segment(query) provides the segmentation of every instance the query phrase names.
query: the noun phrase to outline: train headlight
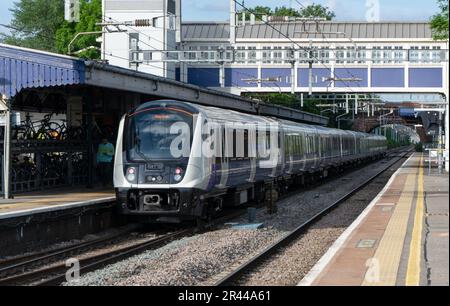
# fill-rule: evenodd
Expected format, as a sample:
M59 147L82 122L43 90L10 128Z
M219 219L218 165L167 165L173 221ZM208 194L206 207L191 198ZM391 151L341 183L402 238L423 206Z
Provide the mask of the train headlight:
M126 176L127 180L131 182L135 181L136 177L136 169L134 167L130 167L127 169L127 173Z
M177 182L181 181L182 179L182 175L183 171L182 168L177 167L175 170L174 180Z

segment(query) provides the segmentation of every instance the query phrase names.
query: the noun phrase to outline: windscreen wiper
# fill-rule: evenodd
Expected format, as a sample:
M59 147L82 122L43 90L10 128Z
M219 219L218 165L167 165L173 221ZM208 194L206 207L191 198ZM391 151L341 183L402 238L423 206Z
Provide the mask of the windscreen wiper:
M148 163L152 163L151 162L144 153L141 152L140 149L141 140L140 140L139 136L136 136L135 144L136 146L135 152Z

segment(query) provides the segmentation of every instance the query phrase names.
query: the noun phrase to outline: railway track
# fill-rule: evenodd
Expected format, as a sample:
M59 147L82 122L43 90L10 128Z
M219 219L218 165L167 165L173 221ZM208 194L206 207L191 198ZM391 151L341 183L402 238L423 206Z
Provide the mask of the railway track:
M7 260L0 261L0 276L8 275L0 279L0 286L21 285L48 286L56 286L66 281L66 273L69 268L66 264L66 260L73 254L81 255L90 250L98 249L104 247L123 236L131 233L131 229L119 233L99 239L49 251L14 258ZM171 241L185 237L201 231L209 230L215 226L245 213L244 208L224 215L213 221L207 224L202 228L194 227L186 228L160 235L159 237L141 240L137 243L111 250L99 251L99 254L83 258L79 260L80 274L89 272L119 261L148 250L155 249L167 244ZM139 228L136 226L130 228L134 229Z
M65 261L72 254L81 254L87 250L98 248L114 241L132 231L128 230L110 236L79 244L36 254L18 257L7 260L0 261L0 281L0 285L26 285L49 286L58 285L66 281L66 273L68 268ZM79 260L80 268L80 274L95 270L148 250L155 249L175 240L199 232L198 228L193 227L165 234L113 250L105 251L89 257L85 257ZM340 203L365 186L382 173L391 167L398 160L404 157L408 152L393 151L388 155L392 158L399 157L396 161L392 162L382 171L375 175L335 203L312 218L272 245L217 283L217 285L225 285L230 283L237 277L255 265L256 262L271 254L277 249L292 240L307 228L313 222L328 212ZM246 209L241 209L227 214L213 221L200 231L211 229L216 225L227 221L241 215L245 214Z
M78 253L84 250L97 247L103 244L106 244L114 241L125 235L126 235L139 228L139 225L132 225L120 230L116 233L96 239L67 246L57 248L36 253L13 257L12 258L0 260L0 276L6 276L18 270L24 270L33 265L33 263L50 261L59 257ZM1 278L0 283L1 285Z
M395 150L388 154L391 159L383 169L363 182L355 188L327 207L316 214L293 230L285 235L239 266L227 274L215 283L215 286L227 286L235 284L239 279L250 272L262 262L266 259L291 242L298 238L301 234L306 232L308 228L321 218L362 189L368 185L374 180L388 170L394 165L412 152L412 148L404 151L399 151Z
M173 240L193 233L194 229L190 228L164 234L155 238L150 238L134 244L108 251L88 257L83 258L79 260L80 269L80 273L84 273L95 270L104 266L124 259L147 250L156 248L168 243ZM27 285L31 284L37 286L53 286L58 285L66 281L66 273L68 268L65 261L46 266L33 270L13 275L0 280L0 285ZM26 262L30 263L33 261L38 264L41 258L35 258Z

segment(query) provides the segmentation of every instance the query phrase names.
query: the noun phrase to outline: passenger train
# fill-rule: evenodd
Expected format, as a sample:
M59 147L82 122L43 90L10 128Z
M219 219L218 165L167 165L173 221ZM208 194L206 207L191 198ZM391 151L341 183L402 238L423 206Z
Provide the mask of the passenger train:
M364 160L378 158L384 155L387 148L386 138L382 136L327 128L211 107L201 106L179 101L160 100L143 104L124 115L119 127L114 166L114 183L120 212L125 215L143 217L146 221L167 223L205 219L227 206L237 206L253 201L264 201L269 186L280 191L294 183L302 182L315 175L325 177L329 171L338 170Z

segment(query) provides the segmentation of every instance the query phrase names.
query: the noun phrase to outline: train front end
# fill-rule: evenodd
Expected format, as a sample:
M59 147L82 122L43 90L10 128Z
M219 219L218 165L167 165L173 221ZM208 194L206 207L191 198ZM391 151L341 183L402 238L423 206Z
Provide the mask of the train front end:
M156 101L144 104L125 115L122 119L119 129L114 168L114 184L120 213L125 215L138 217L140 221L153 222L180 222L186 219L191 219L201 215L201 206L197 204L202 193L197 187L202 179L194 162L190 161L191 148L194 138L194 131L198 115L198 111L189 104L173 101Z

